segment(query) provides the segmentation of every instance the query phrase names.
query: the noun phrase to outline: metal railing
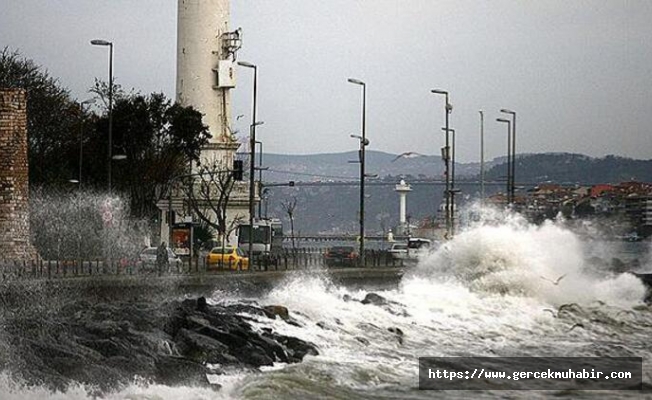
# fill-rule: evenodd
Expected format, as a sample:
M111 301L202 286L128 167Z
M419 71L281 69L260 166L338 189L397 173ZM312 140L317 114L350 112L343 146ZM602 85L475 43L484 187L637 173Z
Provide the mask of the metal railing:
M99 276L116 276L127 275L158 276L208 274L251 273L262 271L276 271L307 270L319 268L340 267L361 267L366 268L403 267L403 260L394 258L387 250L365 250L365 265L359 265L359 258L348 260L326 260L325 255L326 249L320 248L299 248L294 250L286 249L277 254L269 256L255 256L251 263L244 263L231 260L221 263L208 264L205 257L197 257L185 260L181 263L171 263L159 265L155 263L145 263L136 259L117 259L110 262L101 259L87 260L46 260L42 259L24 260L12 260L0 259L0 279L5 280L10 278L39 279L83 278Z

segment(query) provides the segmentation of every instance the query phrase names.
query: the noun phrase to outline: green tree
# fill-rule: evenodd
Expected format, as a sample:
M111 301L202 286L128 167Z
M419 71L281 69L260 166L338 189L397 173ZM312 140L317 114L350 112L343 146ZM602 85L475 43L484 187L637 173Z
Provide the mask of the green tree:
M37 186L58 186L68 184L68 180L76 176L70 162L64 158L68 154L70 149L76 149L78 141L78 126L82 116L80 107L71 96L68 90L62 87L59 82L31 60L23 57L16 51L11 51L6 47L0 51L0 88L21 88L26 90L27 98L27 121L29 148L28 154L30 183Z
M153 219L157 214L156 204L169 190L172 178L188 173L191 162L196 162L199 158L200 151L210 137L207 126L202 123L202 114L192 108L174 104L162 94L155 93L147 96L133 93L115 98L113 110L113 154L126 154L126 160L113 161L113 185L114 189L130 198L132 216ZM106 137L108 137L108 114L97 119L98 144L106 146Z

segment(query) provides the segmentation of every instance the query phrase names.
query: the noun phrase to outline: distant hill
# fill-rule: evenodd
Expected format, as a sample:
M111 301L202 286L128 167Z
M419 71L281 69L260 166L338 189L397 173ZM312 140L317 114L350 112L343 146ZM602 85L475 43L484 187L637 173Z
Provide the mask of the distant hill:
M632 180L646 182L652 182L652 160L638 160L610 155L603 158L594 158L579 154L565 153L546 153L540 154L519 155L516 159L516 182L527 182L536 183L549 181L559 183L578 183L582 184L615 183ZM487 170L486 179L499 179L506 176L507 163L502 163Z
M269 182L304 181L337 181L359 179L358 151L349 152L307 155L297 155L263 154L263 165L270 169L264 173L264 180ZM376 174L381 178L392 176L405 176L410 175L416 178L442 178L444 171L444 166L441 157L429 155L410 158L397 158L397 155L378 151L366 151L366 171L370 174ZM456 176L472 176L479 173L479 163L461 164L456 162ZM494 160L486 163L488 168L496 164Z
M614 183L631 180L652 182L652 160L636 160L613 156L594 158L579 154L559 153L523 154L517 156L517 182L539 183L548 181L572 184ZM303 187L269 187L268 215L282 218L286 227L290 225L281 203L296 198L295 225L298 232L309 233L331 233L342 232L355 233L358 227L359 186L324 186ZM410 183L419 178L442 177L444 170L441 158L437 156L395 159L397 155L375 151L367 151L367 171L379 175L387 185L370 185L366 190L366 227L369 234L378 233L398 223L398 197L394 190L394 183L398 183L400 176L412 176L406 180ZM350 164L348 160L357 160L357 151L332 154L294 155L264 154L264 165L270 168L263 176L264 182L313 181L357 181L359 174L359 164ZM413 185L413 190L408 197L408 213L416 221L434 214L443 197L443 186ZM506 159L502 157L486 163L486 180L503 180L506 175ZM456 173L459 179L478 179L479 163L465 164L456 164ZM478 197L479 185L464 185L459 200L461 205ZM502 185L489 185L486 189L487 195L503 190Z
M540 182L551 181L561 183L593 183L618 182L631 180L652 181L652 160L637 160L615 156L607 156L603 158L593 158L582 154L564 153L545 153L541 154L517 154L517 181L522 182ZM352 152L303 155L264 154L264 165L270 169L264 173L264 181L271 182L304 181L333 181L356 180L359 176L358 152ZM444 165L440 157L432 155L397 159L397 155L378 151L366 151L366 171L370 174L377 174L379 178L406 176L425 179L442 178L444 173ZM487 180L502 180L506 175L506 157L499 157L485 163ZM476 163L456 163L456 176L460 178L478 178L480 165Z

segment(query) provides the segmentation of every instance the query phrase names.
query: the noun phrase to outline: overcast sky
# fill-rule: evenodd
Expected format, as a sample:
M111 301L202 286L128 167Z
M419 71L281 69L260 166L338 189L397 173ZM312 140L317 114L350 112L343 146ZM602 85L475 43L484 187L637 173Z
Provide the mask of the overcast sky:
M450 125L457 130L457 160L479 161L479 109L485 110L486 158L501 156L506 152L506 125L495 122L500 108L517 110L518 152L576 152L594 156L613 154L646 159L652 158L652 0L547 0L543 1L499 0L232 0L231 28L243 27L244 43L238 58L259 65L259 119L266 122L257 132L266 152L304 154L357 150L357 142L348 135L360 131L360 88L346 82L350 76L367 82L367 131L371 149L395 153L410 151L436 155L443 144L444 99L429 92L434 88L449 90L454 109ZM176 61L176 0L0 0L0 47L8 46L45 67L80 99L86 99L94 77L107 77L107 50L88 44L95 37L115 42L114 73L119 84L148 93L159 90L174 98ZM251 97L250 72L240 71L234 95L234 114L249 114ZM247 132L244 120L236 129Z

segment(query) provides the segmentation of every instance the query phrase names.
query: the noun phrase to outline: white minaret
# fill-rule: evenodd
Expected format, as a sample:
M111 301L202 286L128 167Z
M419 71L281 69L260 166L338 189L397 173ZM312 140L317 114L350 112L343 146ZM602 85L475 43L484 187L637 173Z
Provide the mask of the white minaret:
M406 200L408 192L412 191L411 187L403 180L401 180L400 183L395 186L395 190L399 195L400 200L399 215L399 226L402 231L405 231L407 226L406 217L407 200Z

